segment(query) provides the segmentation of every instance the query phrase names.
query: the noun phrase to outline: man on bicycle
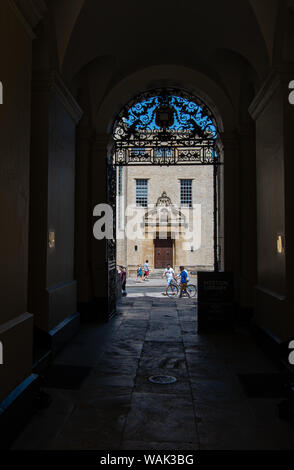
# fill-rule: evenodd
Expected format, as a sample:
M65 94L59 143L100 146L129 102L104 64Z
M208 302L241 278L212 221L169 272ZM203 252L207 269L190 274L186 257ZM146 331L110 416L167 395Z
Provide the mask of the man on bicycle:
M187 285L190 279L189 278L188 273L184 266L180 266L180 293L179 298L181 298L184 291L187 294L190 299L190 295L187 289Z
M166 278L166 282L167 282L165 293L164 291L163 295L167 296L167 294L168 288L170 284L175 278L176 281L175 273L173 269L170 264L168 264L162 276Z

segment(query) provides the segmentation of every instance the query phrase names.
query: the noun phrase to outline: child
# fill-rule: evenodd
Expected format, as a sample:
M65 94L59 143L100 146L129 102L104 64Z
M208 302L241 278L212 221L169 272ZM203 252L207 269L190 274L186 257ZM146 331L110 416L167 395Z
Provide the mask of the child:
M137 270L137 277L135 281L136 282L137 282L139 277L140 278L142 283L143 281L143 277L142 279L143 275L142 268L140 265L138 265Z

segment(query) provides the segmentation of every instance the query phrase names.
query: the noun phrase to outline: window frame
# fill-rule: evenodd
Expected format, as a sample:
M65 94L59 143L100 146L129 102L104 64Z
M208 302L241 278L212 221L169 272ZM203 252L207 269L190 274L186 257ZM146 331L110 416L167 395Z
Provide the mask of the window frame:
M190 178L181 178L180 181L180 207L183 208L193 208L193 183L194 179ZM185 183L188 182L190 184L185 187L184 188L184 183Z
M135 179L136 183L136 192L135 197L136 203L136 207L141 208L148 208L148 183L149 179L145 178L137 178ZM139 191L141 190L143 194L144 189L146 189L146 195L142 195L138 194L138 189ZM146 184L141 184L141 186L139 186L139 182L146 182ZM140 201L141 199L141 203Z

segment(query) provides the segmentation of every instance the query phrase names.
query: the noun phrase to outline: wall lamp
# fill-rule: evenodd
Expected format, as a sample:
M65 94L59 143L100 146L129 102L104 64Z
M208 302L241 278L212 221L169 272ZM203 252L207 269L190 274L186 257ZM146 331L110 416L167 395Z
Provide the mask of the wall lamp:
M55 248L55 231L49 231L48 240L48 245L50 249L51 249Z
M277 253L279 254L283 254L285 251L285 239L283 235L279 234L278 233L277 240Z

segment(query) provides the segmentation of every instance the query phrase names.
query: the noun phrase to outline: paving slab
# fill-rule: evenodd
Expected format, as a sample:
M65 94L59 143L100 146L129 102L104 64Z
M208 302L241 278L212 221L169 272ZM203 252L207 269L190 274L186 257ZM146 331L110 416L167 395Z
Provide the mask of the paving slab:
M138 393L134 392L132 402L132 408L128 416L124 436L128 436L129 440L164 442L178 442L197 443L198 439L192 404L190 398L179 396L175 396L168 394L158 394Z
M109 448L110 446L119 447L121 439L122 432L125 425L126 419L129 409L129 405L124 405L112 403L108 408L101 409L90 405L80 406L73 414L56 440L55 448L59 450L71 450L75 449L82 450L100 449L102 442L104 447Z
M96 372L101 375L106 374L110 371L114 374L131 376L135 374L138 368L139 358L135 356L130 356L124 355L126 356L117 357L117 355L106 352L102 357L99 362L96 366L93 372Z
M119 357L122 355L129 355L133 356L140 357L143 345L143 341L132 341L131 339L125 340L120 339L110 344L106 349L107 352L115 355Z

